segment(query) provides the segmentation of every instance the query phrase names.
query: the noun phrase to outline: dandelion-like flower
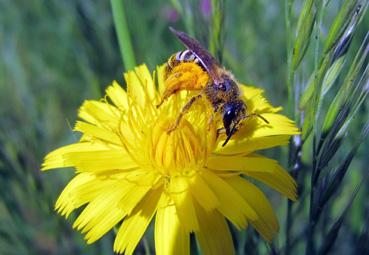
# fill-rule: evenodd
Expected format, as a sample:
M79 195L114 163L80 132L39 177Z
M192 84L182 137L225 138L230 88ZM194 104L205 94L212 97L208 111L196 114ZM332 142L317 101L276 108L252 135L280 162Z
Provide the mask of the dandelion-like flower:
M72 226L84 233L88 244L96 241L115 226L119 224L114 244L114 250L119 253L132 254L152 220L155 220L155 244L156 254L189 254L190 244L190 233L194 233L204 254L234 254L234 248L227 220L239 229L243 229L250 223L266 240L270 240L278 230L278 222L270 204L264 195L248 178L253 178L266 184L292 200L296 198L296 186L292 177L274 160L258 155L254 151L287 144L290 136L299 132L292 121L277 113L282 109L272 107L262 95L262 90L257 88L242 86L243 94L249 112L261 114L270 124L265 123L259 118L247 118L242 127L225 147L220 146L225 137L218 134L217 130L221 125L221 121L216 118L209 122L212 111L205 100L199 100L184 117L177 128L171 132L167 132L192 94L183 91L171 97L158 108L156 107L165 88L163 68L157 68L157 82L144 64L125 74L127 92L115 82L105 90L107 95L102 101L86 101L80 109L79 116L82 120L76 122L75 129L83 134L79 142L59 148L46 156L42 170L64 167L75 167L76 175L65 188L56 202L56 211L67 217L77 208L84 207ZM194 64L194 70L170 77L178 82L196 82L208 75Z

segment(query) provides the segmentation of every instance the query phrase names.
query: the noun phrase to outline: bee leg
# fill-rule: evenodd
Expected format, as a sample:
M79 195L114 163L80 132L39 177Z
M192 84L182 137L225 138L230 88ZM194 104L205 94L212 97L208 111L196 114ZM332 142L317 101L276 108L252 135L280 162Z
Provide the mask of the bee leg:
M192 97L186 104L182 109L179 115L176 120L175 124L171 127L169 128L167 132L168 134L177 128L181 120L185 114L186 114L193 104L193 103L202 97L202 94L199 94L199 95Z
M177 86L173 86L175 87L166 88L162 96L160 101L156 106L156 108L158 108L170 97L174 94L178 92L181 89Z
M156 108L158 108L164 103L165 99L163 97L160 102L156 105Z
M209 132L212 123L214 119L215 115L215 113L212 113L211 117L209 118L208 125L208 129L207 129Z
M217 131L217 137L218 139L219 135L227 133L226 132L226 130L223 126L222 128L218 128Z
M215 107L213 112L210 118L209 117L208 126L208 130L209 132L212 123L215 117L215 114L218 112L219 108L217 107Z
M166 90L163 94L163 95L160 101L156 106L156 108L159 108L164 102L165 101L173 94L177 91Z

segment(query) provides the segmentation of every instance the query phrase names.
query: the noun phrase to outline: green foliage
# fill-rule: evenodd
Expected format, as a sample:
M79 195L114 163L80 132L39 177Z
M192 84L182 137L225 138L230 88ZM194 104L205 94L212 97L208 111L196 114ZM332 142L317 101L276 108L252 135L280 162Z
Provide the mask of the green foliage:
M266 151L280 161L289 157L286 165L298 182L299 198L297 202L281 203L279 195L268 194L276 208L282 229L273 243L267 244L250 228L243 232L232 231L237 254L365 254L369 252L369 216L367 174L369 142L367 138L368 126L369 61L368 0L350 0L334 1L324 0L242 1L204 0L111 1L124 6L123 26L114 27L110 1L61 1L0 1L0 165L0 254L112 254L113 233L92 245L86 245L81 234L71 229L73 218L66 220L57 215L52 208L57 196L71 177L72 171L58 171L41 174L39 170L43 156L52 149L76 140L70 126L76 118L76 110L84 99L101 97L107 84L114 80L122 81L122 72L136 63L147 63L151 69L166 61L167 57L182 47L167 29L172 26L195 36L206 45L241 82L262 87L275 105L283 105L302 129L302 135L294 138L289 149ZM136 254L153 254L153 243L149 232L139 246ZM190 250L197 252L195 243ZM125 60L123 66L120 50ZM123 38L119 47L118 38Z

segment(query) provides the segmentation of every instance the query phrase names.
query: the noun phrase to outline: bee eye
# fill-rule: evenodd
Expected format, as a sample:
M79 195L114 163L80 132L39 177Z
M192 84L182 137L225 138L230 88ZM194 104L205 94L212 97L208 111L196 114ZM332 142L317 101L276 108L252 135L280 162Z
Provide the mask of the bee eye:
M226 110L223 116L223 118L224 126L228 126L231 125L232 121L235 117L235 109L232 107L230 107L230 108Z
M230 90L232 86L232 81L228 79L224 79L226 80L224 82L219 84L218 87L218 89L225 92Z
M226 87L224 83L222 83L218 85L218 89L222 91L226 91Z

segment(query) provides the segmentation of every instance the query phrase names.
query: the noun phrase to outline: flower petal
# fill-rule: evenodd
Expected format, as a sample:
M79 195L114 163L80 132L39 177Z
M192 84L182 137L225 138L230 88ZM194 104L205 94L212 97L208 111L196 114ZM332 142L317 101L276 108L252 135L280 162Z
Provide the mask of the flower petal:
M99 239L110 230L120 221L123 219L126 214L121 210L119 208L113 207L109 207L109 210L97 217L87 225L92 228L86 233L85 239L87 240L87 244L90 244L94 242Z
M68 167L72 166L74 165L69 162L65 162L64 155L65 155L72 152L89 152L93 153L94 151L98 151L110 148L101 143L95 142L94 143L88 142L78 142L80 143L76 143L64 146L55 150L51 152L45 157L44 162L42 165L42 170L47 170L55 168Z
M77 121L77 122L74 129L76 131L82 132L85 136L89 136L98 140L102 140L117 145L121 146L121 140L117 134L112 132L112 131L102 128L96 126L85 122L79 121Z
M74 152L66 153L63 158L66 165L71 165L76 167L77 171L82 172L93 172L110 171L116 169L124 170L128 170L133 169L138 167L137 163L128 155L122 150L101 150L103 151L85 152Z
M265 183L276 190L285 195L292 200L296 200L296 184L293 178L279 165L277 161L255 154L251 155L245 156L226 156L216 155L209 158L207 165L208 168L217 171L241 171L246 175L252 177Z
M190 245L189 232L185 231L179 220L176 209L174 205L169 205L158 208L155 223L155 246L156 254L165 255L190 255Z
M126 91L115 81L113 81L112 85L107 88L106 91L107 94L111 100L116 106L122 110L124 110L128 109L128 100Z
M139 78L144 89L148 95L150 102L153 102L156 96L156 90L154 81L150 72L146 65L141 65L137 67L136 66L135 70L137 74L138 79Z
M91 100L86 100L83 104L79 110L79 117L99 127L110 130L114 130L118 128L119 121L121 113L116 107L110 104L102 102Z
M220 143L214 153L219 154L233 155L242 154L249 154L255 151L274 147L282 145L287 145L291 136L287 135L280 136L271 136L252 138L248 138L241 140L230 140L227 145L223 147Z
M245 228L247 225L247 220L250 219L254 220L258 217L256 213L246 201L228 184L221 178L214 173L210 171L204 169L202 172L203 178L215 194L219 201L219 205L217 209L226 217L238 228Z
M226 182L231 185L234 189L238 191L245 200L249 203L259 216L256 220L252 220L250 221L257 231L262 235L265 240L271 241L274 235L278 232L279 228L278 221L271 205L263 193L254 185L250 182L240 176L237 176L226 179Z
M261 137L265 137L277 135L295 135L300 133L294 122L285 116L280 114L268 113L263 113L262 116L270 123L268 124L262 120L258 118L249 118L238 132L237 134L237 138L240 139L247 137L251 137L256 138Z
M257 172L272 172L276 165L278 164L277 161L267 158L250 155L244 156L237 156L219 155L215 155L208 158L207 168L214 170L223 171L239 171L246 172L244 171Z
M124 189L123 185L117 185L117 182L116 185L112 186L104 191L104 193L101 193L89 203L86 207L74 222L73 227L85 233L91 230L95 225L100 224L104 224L105 217L112 209L116 207L117 203L121 197L122 189ZM118 221L124 217L124 212L121 210L113 212L115 213L114 219L121 217L113 224L115 222L109 222L109 226L113 227ZM104 229L107 231L108 229Z
M210 211L204 211L200 205L195 205L197 215L198 215L200 226L200 230L195 233L197 239L200 245L202 253L205 255L223 255L225 254L230 255L234 254L234 251L232 237L229 228L225 219L218 211L214 210Z
M118 253L125 253L125 255L133 254L135 248L142 237L153 217L157 208L158 204L160 198L162 193L162 189L158 189L150 191L141 202L134 210L131 215L125 219L120 227L115 239L114 246L114 251Z
M243 85L244 86L240 86L242 93L243 97L245 98L248 110L251 113L257 112L258 113L263 113L265 112L274 113L278 112L282 110L282 107L273 107L266 99L262 94L263 94L264 90L256 87L247 86Z
M196 200L206 211L210 211L213 210L219 206L219 201L214 192L210 189L209 185L205 182L201 176L202 175L196 174L190 181L190 190L192 194L192 195Z
M141 201L142 201L146 194L148 194L152 193L151 186L146 186L136 185L129 183L125 185L130 187L126 189L129 190L123 195L119 201L119 205L118 206L129 215L131 215L135 208L140 205Z
M167 188L171 198L172 198L175 203L176 208L179 219L183 226L185 231L189 233L199 229L199 225L196 214L191 193L189 189L188 177L172 177L168 188Z
M284 195L290 199L294 201L297 199L296 186L297 186L295 181L289 174L285 169L278 164L272 169L272 171L265 172L245 171L245 175L249 176L262 182ZM261 159L265 160L266 158L260 156Z
M145 101L145 94L144 90L143 85L140 80L135 71L129 71L123 75L127 85L127 91L129 99L133 101L136 104L142 109L144 109Z
M76 190L77 188L86 184L94 180L95 178L92 174L88 173L83 173L76 175L67 185L64 189L59 196L55 205L55 209L62 215L66 217L68 217L72 211L80 206L81 204L79 205L75 203L75 198L77 194Z

